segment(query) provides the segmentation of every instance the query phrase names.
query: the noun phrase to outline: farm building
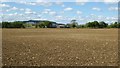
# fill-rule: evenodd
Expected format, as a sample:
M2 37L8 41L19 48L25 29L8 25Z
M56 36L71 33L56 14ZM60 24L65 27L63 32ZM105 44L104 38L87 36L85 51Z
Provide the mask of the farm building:
M57 28L65 28L65 24L57 24Z

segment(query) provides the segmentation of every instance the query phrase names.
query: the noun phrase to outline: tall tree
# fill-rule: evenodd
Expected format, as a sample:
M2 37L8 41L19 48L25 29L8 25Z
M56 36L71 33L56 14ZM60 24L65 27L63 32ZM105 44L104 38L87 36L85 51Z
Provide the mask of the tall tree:
M99 23L99 27L101 28L105 28L109 25L103 21L102 21L100 22Z
M71 20L71 27L74 28L78 26L78 22L77 24L76 20Z

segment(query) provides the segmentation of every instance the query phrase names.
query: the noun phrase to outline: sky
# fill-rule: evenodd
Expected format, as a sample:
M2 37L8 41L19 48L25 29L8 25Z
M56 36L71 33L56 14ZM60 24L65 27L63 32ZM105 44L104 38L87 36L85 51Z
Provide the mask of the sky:
M53 2L55 1L51 2L44 2L40 1L32 2L23 2L25 1L17 2L12 2L14 1L9 2L5 1L7 2L2 2L0 5L0 7L2 7L0 10L1 16L0 16L3 22L4 21L18 21L35 20L47 20L54 21L58 23L62 23L67 24L65 23L70 23L71 20L75 19L80 24L84 24L90 21L96 21L94 20L100 21L104 21L108 23L112 23L118 20L118 3L116 2L112 2L113 1L109 2L84 2L85 0L83 2L79 2L79 0L76 2Z

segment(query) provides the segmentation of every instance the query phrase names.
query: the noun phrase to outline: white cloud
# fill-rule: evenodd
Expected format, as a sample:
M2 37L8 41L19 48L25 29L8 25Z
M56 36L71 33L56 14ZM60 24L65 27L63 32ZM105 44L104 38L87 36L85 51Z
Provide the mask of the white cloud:
M1 0L1 2L6 2L8 0Z
M118 4L118 2L104 2L104 3L109 5L110 4Z
M107 20L111 19L109 18L111 17L106 17Z
M49 19L43 18L35 18L32 20L47 20Z
M82 14L82 12L80 11L76 11L77 14Z
M26 2L24 1L30 2L32 0L0 0L2 2L18 2L23 1Z
M28 4L32 5L36 5L36 3L31 2Z
M40 5L46 7L52 6L53 3L51 2L37 2L36 5Z
M5 4L0 4L0 7L3 7L1 8L6 7L11 7L9 5Z
M36 0L36 2L47 2L44 0Z
M11 16L18 15L18 13L16 12L14 13L7 14L5 15Z
M58 22L63 21L68 21L70 17L68 17L59 15L54 17L56 18L53 20L58 21L60 21ZM66 22L64 22L64 23L65 23Z
M7 12L15 10L22 11L30 10L28 9L19 8L15 7L11 7L13 8L10 8L4 11Z
M54 11L49 12L50 15L56 15L56 12Z
M65 7L64 3L63 5L60 6Z
M14 14L9 14L7 15L12 16Z
M64 14L64 11L60 11L60 14Z
M118 20L118 17L111 17L113 21L114 20Z
M35 14L37 13L28 8L26 8L25 11L26 14Z
M19 3L27 5L36 5L36 2L32 2L20 1Z
M34 5L47 7L52 6L53 3L51 2L45 1L41 1L29 2L22 1L20 2L19 3L27 5Z
M47 11L45 11L41 13L45 14L48 14L50 12Z
M17 15L19 13L15 12L14 15Z
M23 11L26 10L22 8L18 10Z
M63 18L63 16L56 16L57 21L58 20L62 20Z
M76 0L76 2L88 2L90 0Z
M112 10L118 11L118 7L109 7L111 8L107 8L112 11L114 11Z
M74 9L69 7L67 8L65 8L64 11L70 11Z
M101 15L99 15L96 17L100 20L104 17Z
M85 2L76 2L77 5L85 5Z
M112 16L114 17L106 17L102 20L106 21L110 21L107 23L110 23L118 21L118 17Z
M18 14L21 16L23 16L23 14Z
M25 11L33 11L31 9L27 8L26 7Z
M43 9L45 10L41 13L45 14L48 14L51 10L52 9Z
M76 0L76 2L119 2L119 0Z
M90 14L91 16L95 16L95 14Z
M29 2L75 2L73 1L80 2L119 2L119 0L1 0L1 2L20 2L21 1L26 2L24 1Z
M24 12L27 14L36 14L36 12L28 11Z
M32 12L31 11L27 11L24 13L28 14L32 14Z
M19 8L15 7L13 7L9 10L17 10Z
M2 10L6 12L17 10L20 10L16 7L13 7L6 10Z
M55 2L55 4L62 6L60 7L65 7L64 3L62 2L57 2L59 1Z
M5 11L7 12L11 11L9 10L9 9Z
M44 9L44 11L48 11L48 12L52 10L50 9Z
M101 9L97 7L93 7L92 10L100 11Z
M105 2L119 2L119 0L102 0Z
M58 5L62 5L64 3L62 2L54 2Z

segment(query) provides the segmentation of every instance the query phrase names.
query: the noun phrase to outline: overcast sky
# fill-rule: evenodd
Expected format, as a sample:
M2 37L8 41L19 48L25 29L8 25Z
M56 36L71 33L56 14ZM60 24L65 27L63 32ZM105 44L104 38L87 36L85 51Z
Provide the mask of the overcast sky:
M2 17L2 21L11 21L28 20L49 20L54 21L60 23L69 23L72 19L76 19L79 24L83 24L89 22L87 21L92 21L96 20L100 21L104 21L108 23L111 23L117 21L118 17L118 3L116 2L78 2L79 0L76 2L40 2L42 1L38 2L22 2L24 1L18 2L2 2L0 5L0 7L2 7L2 9L0 9L0 12Z

